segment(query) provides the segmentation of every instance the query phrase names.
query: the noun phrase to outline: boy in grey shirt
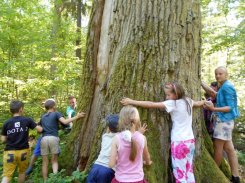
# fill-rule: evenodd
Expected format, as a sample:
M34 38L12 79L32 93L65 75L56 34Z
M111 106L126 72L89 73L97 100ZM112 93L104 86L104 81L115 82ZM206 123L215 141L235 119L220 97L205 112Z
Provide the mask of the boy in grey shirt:
M58 126L60 121L63 124L67 124L80 118L85 116L85 113L82 112L77 114L76 116L68 119L65 119L61 113L57 111L56 110L56 104L54 100L53 99L49 99L47 100L46 100L44 105L47 111L46 113L42 115L40 122L40 123L43 128L41 144L42 165L42 172L44 180L45 181L47 180L48 176L48 165L49 161L48 158L48 154L52 154L52 165L53 173L57 173L58 171L58 161L59 147Z

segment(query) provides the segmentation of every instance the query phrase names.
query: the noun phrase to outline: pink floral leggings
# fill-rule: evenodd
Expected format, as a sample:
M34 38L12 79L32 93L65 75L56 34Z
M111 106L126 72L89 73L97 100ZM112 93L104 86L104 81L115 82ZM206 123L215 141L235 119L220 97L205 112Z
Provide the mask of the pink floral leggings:
M172 165L173 171L176 181L176 183L195 183L195 179L193 171L193 159L195 151L195 140L193 139L189 140L181 141L172 141L171 144L171 151Z

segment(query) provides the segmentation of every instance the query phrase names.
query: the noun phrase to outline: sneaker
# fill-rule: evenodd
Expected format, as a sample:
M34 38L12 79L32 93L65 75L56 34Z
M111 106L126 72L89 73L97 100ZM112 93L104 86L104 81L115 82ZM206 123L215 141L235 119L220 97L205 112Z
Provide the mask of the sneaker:
M232 174L231 182L234 183L240 183L240 178L238 177L234 177Z
M32 167L28 167L28 168L25 173L26 175L27 176L28 176L32 173L33 169Z

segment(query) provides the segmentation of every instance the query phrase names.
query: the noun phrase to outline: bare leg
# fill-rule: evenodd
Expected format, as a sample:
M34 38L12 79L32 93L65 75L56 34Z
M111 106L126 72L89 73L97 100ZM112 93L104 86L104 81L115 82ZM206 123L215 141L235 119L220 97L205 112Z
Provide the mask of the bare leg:
M18 183L24 183L25 181L25 173L21 173L23 174L19 174L18 177Z
M42 158L42 173L44 181L47 181L48 177L48 163L49 165L48 155L43 155Z
M51 158L52 165L53 173L57 173L58 171L58 155L56 154L52 154L52 160Z
M224 145L224 150L227 154L229 162L231 169L232 175L235 177L237 177L239 173L238 172L238 160L233 144L234 143L230 140L231 141L226 141L226 143Z
M38 157L33 154L30 161L29 167L33 168L34 164L38 158Z
M216 139L214 139L214 159L217 165L220 166L223 156L223 150L225 142L224 140Z
M0 182L3 183L9 183L10 181L7 177L3 177L2 181Z
M33 170L34 166L34 164L38 158L38 156L36 156L33 154L31 158L30 163L25 173L27 177L28 176L29 176Z

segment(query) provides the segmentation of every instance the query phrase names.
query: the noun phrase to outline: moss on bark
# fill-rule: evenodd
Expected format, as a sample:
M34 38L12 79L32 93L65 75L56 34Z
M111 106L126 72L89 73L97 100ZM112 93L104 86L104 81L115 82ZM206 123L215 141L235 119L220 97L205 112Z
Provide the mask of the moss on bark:
M186 88L189 96L195 99L200 99L200 27L201 23L200 19L199 2L190 0L182 1L161 0L151 1L127 1L127 3L123 3L119 0L115 0L112 14L109 34L110 42L110 52L108 56L108 67L105 66L105 70L98 70L97 63L97 49L92 49L99 39L93 40L93 36L98 38L97 32L92 30L98 29L97 25L90 25L91 33L89 37L85 62L83 69L83 84L81 90L81 99L79 102L79 109L86 109L87 115L83 122L76 125L68 140L66 151L62 157L62 163L65 168L72 169L76 163L78 156L83 162L84 168L89 169L99 153L101 138L103 131L103 125L99 123L106 113L112 113L119 112L121 107L119 101L124 97L129 97L139 100L163 101L164 97L163 91L161 86L165 83L171 81L178 81ZM153 166L144 168L146 178L151 183L168 183L173 181L171 175L171 164L169 155L170 143L170 131L171 121L168 114L158 110L148 110L139 108L141 121L147 123L149 130L146 134L150 153L153 161ZM197 120L202 115L198 110L193 116L194 129L197 139L197 153L195 161L195 174L197 182L210 183L220 182L225 183L228 181L224 175L215 164L211 156L213 152L212 147L212 143L204 128L204 124L199 124ZM225 164L223 170L228 177L229 175L229 170ZM99 78L103 78L104 83L100 83ZM100 74L107 70L107 74ZM138 15L142 11L142 15Z
M223 173L216 165L213 159L210 155L206 148L204 148L199 156L195 158L195 165L194 169L196 181L198 183L229 183L230 181L225 177Z

